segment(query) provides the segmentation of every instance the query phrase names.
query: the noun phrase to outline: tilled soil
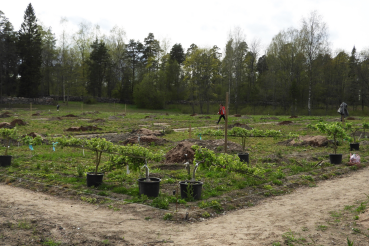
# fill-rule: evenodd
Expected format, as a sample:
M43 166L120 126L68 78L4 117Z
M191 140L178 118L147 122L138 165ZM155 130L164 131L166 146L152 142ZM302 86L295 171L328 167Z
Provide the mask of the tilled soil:
M295 238L304 240L302 245L347 245L347 236L357 246L369 245L369 238L361 233L353 233L353 227L367 234L369 227L369 210L359 216L355 223L336 220L332 220L331 212L341 210L347 205L353 205L359 201L367 200L369 177L369 168L367 167L335 179L319 182L316 187L303 187L290 194L265 199L255 206L234 211L213 219L206 219L202 222L195 222L191 219L181 223L158 219L167 212L138 204L130 204L124 205L124 209L116 211L100 204L93 204L53 196L0 183L0 245L53 245L45 242L61 242L61 245L125 245L270 245L274 242L280 242L285 245L282 234L293 233ZM322 225L326 225L326 230L317 230Z

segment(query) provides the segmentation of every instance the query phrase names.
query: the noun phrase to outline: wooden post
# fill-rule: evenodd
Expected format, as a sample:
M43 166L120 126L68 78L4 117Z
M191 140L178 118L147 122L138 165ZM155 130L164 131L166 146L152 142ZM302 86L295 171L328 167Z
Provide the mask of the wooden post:
M225 109L226 107L225 118L225 141L224 152L227 153L227 136L228 120L228 92L226 92L226 104Z
M32 115L32 103L30 103L30 107L31 117Z
M191 123L189 126L189 139L191 139Z

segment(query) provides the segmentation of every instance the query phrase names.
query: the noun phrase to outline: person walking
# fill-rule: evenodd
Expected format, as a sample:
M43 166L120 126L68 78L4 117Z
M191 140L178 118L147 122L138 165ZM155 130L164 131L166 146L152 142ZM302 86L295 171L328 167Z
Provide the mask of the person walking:
M224 107L221 103L219 109L218 115L219 113L220 115L219 119L217 123L218 125L222 117L225 121L226 120L225 117L226 112L225 105Z

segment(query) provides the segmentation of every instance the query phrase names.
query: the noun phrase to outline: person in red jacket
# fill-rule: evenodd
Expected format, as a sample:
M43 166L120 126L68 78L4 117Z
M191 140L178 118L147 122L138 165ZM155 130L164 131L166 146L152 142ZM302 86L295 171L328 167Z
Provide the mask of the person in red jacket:
M224 107L221 103L220 106L218 114L220 114L220 115L219 119L217 123L218 125L221 119L221 118L225 118L223 119L226 120L225 117L226 112L225 105Z

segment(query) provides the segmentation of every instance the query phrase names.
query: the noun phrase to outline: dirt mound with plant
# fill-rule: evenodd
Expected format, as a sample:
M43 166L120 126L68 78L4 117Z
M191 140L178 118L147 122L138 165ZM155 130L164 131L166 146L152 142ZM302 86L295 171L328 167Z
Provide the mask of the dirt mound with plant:
M99 111L87 111L85 112L84 112L80 115L94 114L99 114Z
M79 117L73 114L69 114L64 116L65 117Z
M288 118L298 118L298 116L291 116Z
M292 146L308 146L323 147L328 145L328 141L329 142L327 137L319 135L315 136L311 136L307 135L305 136L301 136L297 139L291 139L281 142L277 143L281 145Z
M18 126L22 126L26 125L26 122L20 119L16 119L14 120L9 124L13 127L14 127L18 125Z
M286 125L293 124L293 122L291 121L281 121L283 122L280 122L276 125Z
M232 125L230 125L229 124L228 129L230 129L234 127L238 127L243 128L248 130L252 130L253 129L246 124L238 123L238 122Z
M40 113L35 113L33 114L31 115L33 116L40 116Z
M177 146L172 149L166 154L165 158L165 162L166 164L173 163L184 163L186 160L187 158L191 163L193 159L195 151L190 147L194 144L190 142L185 140L177 144ZM184 155L187 154L187 157Z
M149 144L154 143L157 145L162 145L168 142L166 139L158 138L157 136L153 135L144 135L142 136L135 136L127 138L123 143L124 145L131 144Z
M74 132L83 131L91 131L102 130L102 129L95 126L83 126L79 127L71 127L63 131L70 131Z
M143 136L141 135L146 135L163 136L164 134L164 133L160 131L156 130L153 131L149 129L145 128L139 128L141 129L132 130L131 134L139 135Z

